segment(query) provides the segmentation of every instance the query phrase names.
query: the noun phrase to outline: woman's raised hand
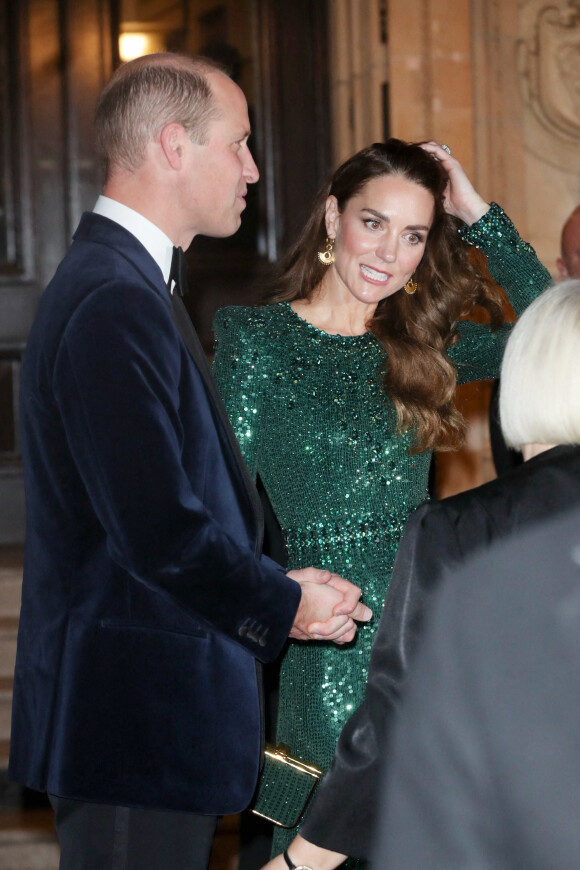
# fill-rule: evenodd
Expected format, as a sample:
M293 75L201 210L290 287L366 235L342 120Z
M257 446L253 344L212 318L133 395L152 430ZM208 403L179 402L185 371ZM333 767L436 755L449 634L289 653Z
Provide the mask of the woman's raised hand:
M452 156L448 149L434 142L430 142L420 145L425 150L432 154L442 163L449 176L449 181L445 193L445 208L447 212L459 218L467 224L471 225L481 218L489 209L489 204L476 192L458 160Z

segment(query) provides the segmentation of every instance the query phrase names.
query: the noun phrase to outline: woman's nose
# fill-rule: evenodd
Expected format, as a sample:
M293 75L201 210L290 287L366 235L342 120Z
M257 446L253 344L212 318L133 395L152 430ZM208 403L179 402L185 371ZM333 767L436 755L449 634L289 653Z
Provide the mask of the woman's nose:
M397 254L397 243L396 239L384 237L376 248L376 253L379 258L385 262L394 262Z

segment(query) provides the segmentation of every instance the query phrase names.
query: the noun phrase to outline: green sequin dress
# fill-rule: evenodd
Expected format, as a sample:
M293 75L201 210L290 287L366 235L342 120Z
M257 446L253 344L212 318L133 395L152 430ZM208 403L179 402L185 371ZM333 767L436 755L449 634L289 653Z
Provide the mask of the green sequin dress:
M386 360L379 344L371 334L349 337L325 333L300 318L286 302L255 308L229 308L219 311L215 320L217 347L213 372L252 476L260 475L286 538L290 568L313 566L331 569L362 587L362 597L375 613L371 624L360 626L355 642L345 647L324 643L289 642L283 660L281 673L278 738L306 761L328 769L343 724L363 698L370 652L399 540L409 514L426 499L431 451L410 456L411 436L397 434L395 409L382 390L381 375ZM465 241L484 250L491 275L505 288L517 315L549 284L550 276L496 204L478 223L459 230ZM486 326L467 321L459 325L461 339L450 352L461 382L497 377L509 325L494 333ZM284 850L296 832L275 829L275 854Z

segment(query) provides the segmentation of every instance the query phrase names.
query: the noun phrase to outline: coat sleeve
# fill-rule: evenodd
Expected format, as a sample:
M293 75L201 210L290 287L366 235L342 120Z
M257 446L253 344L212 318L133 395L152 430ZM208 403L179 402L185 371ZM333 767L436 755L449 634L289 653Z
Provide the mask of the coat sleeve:
M201 381L190 372L190 361L163 300L146 288L112 282L94 291L77 310L63 333L52 376L53 388L75 463L105 534L111 557L134 577L159 592L265 661L275 658L288 635L300 600L300 587L272 562L256 559L251 545L245 546L243 534L232 534L227 521L212 512L212 489L232 487L232 472L216 444L215 425ZM192 381L184 408L183 380L187 376ZM190 457L187 470L184 466L183 455Z

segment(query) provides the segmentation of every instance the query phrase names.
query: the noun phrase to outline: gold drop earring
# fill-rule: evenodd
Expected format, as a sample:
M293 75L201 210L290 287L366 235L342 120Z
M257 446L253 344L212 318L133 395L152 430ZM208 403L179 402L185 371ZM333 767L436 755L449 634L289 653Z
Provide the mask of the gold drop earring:
M334 262L335 258L334 251L334 246L335 240L328 237L326 239L326 247L324 251L318 251L317 254L319 260L322 264L326 266L330 266Z
M412 295L416 292L417 288L417 282L413 280L413 275L408 280L404 286L404 289L407 294Z

